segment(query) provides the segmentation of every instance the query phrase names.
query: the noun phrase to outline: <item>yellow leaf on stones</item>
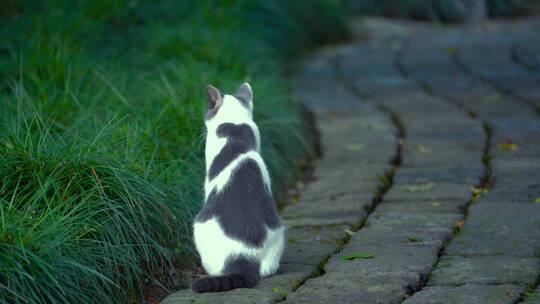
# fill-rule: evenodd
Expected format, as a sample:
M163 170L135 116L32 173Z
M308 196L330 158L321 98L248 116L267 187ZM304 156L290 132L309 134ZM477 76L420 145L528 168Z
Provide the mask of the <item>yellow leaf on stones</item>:
M443 203L442 201L434 201L436 202L432 202L431 205L437 207L441 206Z
M354 151L360 151L366 148L366 145L364 144L345 144L344 146L347 150Z
M496 146L501 150L512 151L518 150L516 149L518 148L517 144L510 142L504 142L506 143L501 143Z
M540 203L540 197L539 197L535 199L535 203Z
M454 46L448 46L446 49L446 50L448 53L453 55L458 53L458 49Z
M428 183L426 183L417 185L407 186L403 189L405 189L405 191L413 193L420 192L426 192L432 190L434 186L434 183L430 182Z
M292 194L290 197L292 202L295 203L299 200L299 198L298 194Z
M465 220L461 219L463 220L459 220L454 223L454 226L457 231L461 231L465 222Z
M473 200L474 200L478 199L481 195L482 194L487 192L488 190L488 189L480 187L473 187L471 188L472 196Z

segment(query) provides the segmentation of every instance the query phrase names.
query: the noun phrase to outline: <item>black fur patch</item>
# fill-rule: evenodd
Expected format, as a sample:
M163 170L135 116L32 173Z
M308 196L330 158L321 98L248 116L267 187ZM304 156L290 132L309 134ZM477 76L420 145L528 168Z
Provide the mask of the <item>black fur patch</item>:
M260 267L259 263L241 256L239 257L228 258L225 264L224 275L220 276L202 278L193 283L192 288L194 291L199 293L206 292L215 292L226 291L237 288L242 288L244 287L251 288L255 286L259 283L260 279L259 269Z
M219 153L214 159L210 167L208 175L210 180L216 176L229 164L240 155L249 151L256 149L256 138L250 126L246 124L241 124L237 125L230 123L224 123L219 126L216 131L218 137L227 137L227 141L225 145Z
M277 213L274 201L271 194L264 183L261 171L256 161L249 159L242 162L234 172L231 177L227 185L218 193L215 188L209 195L203 207L195 219L198 222L204 222L215 216L225 233L230 237L255 247L261 247L266 237L266 225L273 230L281 226L281 221Z

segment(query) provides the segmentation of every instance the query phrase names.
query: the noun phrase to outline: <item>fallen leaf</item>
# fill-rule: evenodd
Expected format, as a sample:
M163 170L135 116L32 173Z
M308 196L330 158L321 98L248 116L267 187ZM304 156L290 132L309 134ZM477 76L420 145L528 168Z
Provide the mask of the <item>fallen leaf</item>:
M443 203L442 201L434 201L436 202L432 202L431 205L437 207L441 206Z
M366 148L366 145L364 144L354 144L348 143L350 144L345 144L344 146L347 150L354 151L360 151Z
M457 47L453 46L449 46L446 48L446 52L448 52L448 53L453 55L458 53L458 51Z
M353 231L349 229L345 229L344 232L349 235L352 236L356 234L356 232L353 232Z
M538 197L535 199L535 203L540 203L540 197Z
M481 195L482 194L488 192L488 189L481 187L471 187L472 196L473 200L474 200L478 199Z
M463 219L461 220L459 220L454 223L454 226L457 231L461 231L465 222L465 220Z
M356 252L351 254L343 256L342 255L342 260L346 260L346 261L350 260L359 259L363 259L374 258L374 255L371 254L366 252Z
M498 144L497 146L499 150L513 151L517 150L518 147L517 144L513 143L509 141L507 142Z
M276 287L272 288L272 290L273 292L283 296L286 297L288 295L288 291L284 289L277 287Z
M432 190L434 186L434 183L430 182L428 183L423 184L408 186L406 186L405 189L408 192L413 192L411 193L420 192L426 192Z
M422 242L422 239L412 236L410 238L409 236L409 241L412 242Z

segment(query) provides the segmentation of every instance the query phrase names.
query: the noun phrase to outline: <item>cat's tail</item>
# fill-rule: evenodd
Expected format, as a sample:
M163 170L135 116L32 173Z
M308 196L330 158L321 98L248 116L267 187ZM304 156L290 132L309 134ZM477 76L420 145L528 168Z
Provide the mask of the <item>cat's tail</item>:
M226 264L224 274L220 276L212 276L199 279L194 282L191 287L196 293L211 292L217 292L226 291L238 288L251 288L255 286L259 283L260 279L259 269L260 267L259 263L240 256L229 260Z

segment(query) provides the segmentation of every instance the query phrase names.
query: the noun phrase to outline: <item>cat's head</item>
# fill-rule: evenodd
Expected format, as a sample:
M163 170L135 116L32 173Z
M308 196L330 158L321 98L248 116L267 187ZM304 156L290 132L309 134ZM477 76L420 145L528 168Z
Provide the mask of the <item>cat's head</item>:
M227 122L236 123L241 123L252 119L253 105L253 93L249 83L243 83L233 95L223 94L216 88L208 84L206 88L208 100L208 106L205 118L207 124L212 121L215 121L221 123Z

